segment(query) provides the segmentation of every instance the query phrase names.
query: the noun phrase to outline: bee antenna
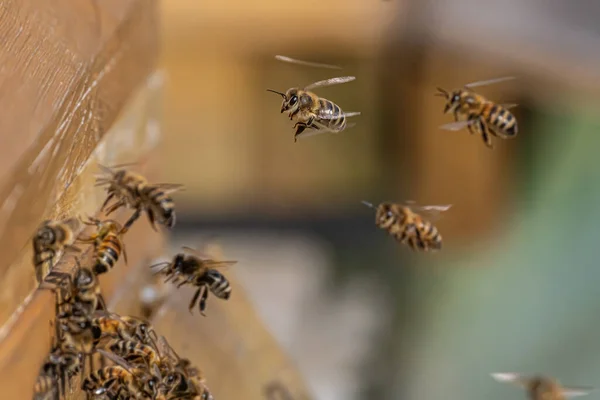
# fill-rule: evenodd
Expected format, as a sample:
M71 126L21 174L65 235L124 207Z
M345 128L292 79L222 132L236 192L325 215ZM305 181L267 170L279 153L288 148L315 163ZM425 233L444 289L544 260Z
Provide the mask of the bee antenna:
M375 208L373 204L369 202L365 201L361 201L361 203L370 208Z
M272 92L276 94L281 95L286 101L287 99L287 98L285 94L271 89L267 89L267 91Z
M445 90L439 87L437 87L438 93L433 94L436 96L438 96L448 98L449 96L448 92Z

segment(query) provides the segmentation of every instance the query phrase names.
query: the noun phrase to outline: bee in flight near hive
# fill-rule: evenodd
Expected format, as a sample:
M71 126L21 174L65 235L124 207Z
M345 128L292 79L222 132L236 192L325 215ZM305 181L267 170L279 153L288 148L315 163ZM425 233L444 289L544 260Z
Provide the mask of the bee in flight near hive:
M32 241L33 247L33 261L35 269L37 282L41 283L52 267L56 259L58 253L68 249L77 252L82 251L73 244L76 238L74 231L79 227L77 218L69 218L64 220L56 221L47 220L42 222L35 234Z
M198 300L200 312L203 316L209 291L218 298L225 300L230 299L231 289L229 281L217 268L225 267L235 265L238 261L219 261L188 247L184 246L183 250L191 254L180 253L175 256L172 261L159 263L151 266L150 268L163 267L157 272L166 276L165 282L172 281L178 288L184 285L191 285L198 288L193 297L189 305L190 313Z
M530 400L566 400L567 398L586 395L595 389L589 387L569 387L560 385L556 380L547 377L539 376L526 377L515 373L494 373L490 375L497 381L509 383L520 387L526 391Z
M83 224L96 227L96 233L89 237L76 239L80 242L85 243L91 243L94 245L95 257L95 263L92 271L97 275L104 273L113 268L122 252L126 264L127 262L127 255L125 247L121 237L128 231L129 226L122 226L119 222L110 219L102 221L96 218L88 217L88 221L81 220Z
M474 82L464 86L464 88L453 90L451 93L439 87L437 95L445 98L447 102L444 109L444 113L453 113L456 122L443 125L439 128L454 131L467 127L471 134L477 133L481 135L484 142L489 148L493 148L491 140L491 135L504 139L514 138L518 132L518 126L516 118L509 110L517 105L515 104L497 104L474 92L472 88L506 81L516 79L513 77L505 77L482 81ZM465 119L466 120L459 120L459 116Z
M347 118L350 117L360 115L360 112L351 112L345 113L338 105L331 101L320 97L311 91L312 89L350 82L356 79L353 75L352 76L337 77L315 82L303 88L290 88L284 93L269 89L266 90L280 95L283 99L281 107L281 113L288 112L289 119L296 121L294 128L296 130L294 136L294 141L301 137L307 137L322 133L338 133L353 125L347 124ZM339 68L335 66L330 66L326 64L320 64L297 60L282 56L275 57L281 61L289 62L306 65ZM312 131L302 134L306 129L310 129Z
M98 164L105 174L98 177L95 186L105 186L107 197L101 208L102 212L106 209L107 216L121 207L128 207L134 209L134 213L126 223L125 227L129 228L140 216L142 212L145 212L153 229L156 230L155 222L161 224L170 229L174 226L176 221L175 206L170 194L183 189L183 185L166 183L150 184L142 175L122 169L114 169L120 166L109 167ZM117 200L109 206L112 199Z
M385 202L375 206L369 202L363 201L362 203L368 207L376 210L376 215L375 222L378 227L385 230L398 241L403 244L408 244L408 246L414 250L425 251L433 251L440 250L442 246L442 237L438 230L432 222L425 219L415 211L418 210L422 213L441 212L449 209L452 205L414 206L410 207L406 204L402 204Z

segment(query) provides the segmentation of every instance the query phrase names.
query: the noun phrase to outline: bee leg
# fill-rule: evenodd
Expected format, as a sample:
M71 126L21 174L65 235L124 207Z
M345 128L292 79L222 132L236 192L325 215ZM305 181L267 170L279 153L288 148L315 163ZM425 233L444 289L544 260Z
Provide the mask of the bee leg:
M202 289L205 287L200 287L195 293L189 305L189 310L190 314L193 314L192 311L202 291Z
M126 204L125 200L119 200L119 201L110 206L106 211L105 214L107 216L109 215L121 207L126 205Z
M202 295L200 299L199 306L200 311L201 315L206 316L205 312L204 312L206 309L206 304L208 296L208 289L206 285L202 286Z
M482 138L487 147L493 149L493 145L491 139L487 126L482 120L479 120L479 128L481 132L482 136Z
M106 304L104 299L101 293L97 298L98 298L98 302L97 309L100 310L107 310Z
M121 233L124 233L128 231L133 224L141 215L142 209L140 208L136 210L125 224L122 229Z
M150 224L154 231L157 231L157 229L155 225L155 217L153 211L147 208L146 213L149 220Z
M301 123L299 122L294 125L294 128L296 128L296 131L294 135L294 142L298 141L297 140L297 138L307 127L308 126L304 123Z
M115 197L115 193L110 193L105 200L101 208L101 211L103 211L111 200Z

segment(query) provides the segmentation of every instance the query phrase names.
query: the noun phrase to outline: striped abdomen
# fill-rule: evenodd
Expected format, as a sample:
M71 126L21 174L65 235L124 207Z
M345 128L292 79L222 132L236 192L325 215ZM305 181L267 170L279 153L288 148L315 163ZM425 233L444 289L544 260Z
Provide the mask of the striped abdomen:
M96 252L96 263L94 267L94 272L96 275L104 273L113 267L117 262L122 250L122 244L118 235L110 231L98 246Z
M56 391L58 390L57 383L57 378L49 375L41 375L37 377L34 386L34 399L42 399L53 398L50 396L56 395Z
M229 299L232 290L230 284L225 276L218 271L214 269L208 269L206 273L201 277L201 281L208 286L211 292L217 297L223 299Z
M415 239L411 245L415 250L421 250L425 251L432 250L440 250L442 246L442 237L438 230L432 223L420 220L416 225L416 232Z
M136 358L140 357L148 361L153 363L158 361L159 357L152 347L146 345L142 343L128 340L118 340L108 345L108 348L115 354L123 358L128 361L132 358Z
M148 185L143 188L141 195L147 202L150 208L149 212L152 212L157 220L168 228L172 228L175 224L175 206L171 197L167 194L158 186Z
M497 136L507 138L516 136L518 132L518 128L517 121L513 114L507 109L500 105L489 102L484 105L482 113L488 126L493 134Z
M123 368L124 367L118 366L110 366L96 371L92 373L87 377L84 380L82 384L82 389L88 392L92 392L104 386L104 387L109 386L105 384L109 382L109 381L118 380L125 382L130 379L128 378L132 375Z
M346 117L343 111L338 105L327 99L319 98L319 103L320 107L318 113L317 122L333 132L340 132L346 128Z

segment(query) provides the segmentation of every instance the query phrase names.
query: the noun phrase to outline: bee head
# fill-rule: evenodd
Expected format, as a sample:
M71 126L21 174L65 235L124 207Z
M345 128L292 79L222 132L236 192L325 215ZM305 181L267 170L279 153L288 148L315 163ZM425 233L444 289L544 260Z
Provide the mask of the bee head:
M45 226L39 230L36 234L36 240L39 244L50 245L54 241L55 235L55 234L52 228L47 226Z
M382 203L377 207L376 214L376 222L381 225L387 224L395 219L394 211L393 213L392 208L392 203Z
M297 88L291 88L286 91L286 93L282 93L269 89L266 90L280 95L281 95L283 99L280 112L282 113L287 111L291 112L295 111L298 107L299 103L299 96L298 92L299 92Z
M74 279L76 287L81 288L79 289L85 288L89 288L90 286L94 286L95 281L95 277L94 273L90 270L86 268L78 268L77 272Z
M446 98L447 102L444 109L444 113L454 112L460 104L461 98L461 90L457 90L452 92L449 92L439 87L437 88L438 92L434 95Z

